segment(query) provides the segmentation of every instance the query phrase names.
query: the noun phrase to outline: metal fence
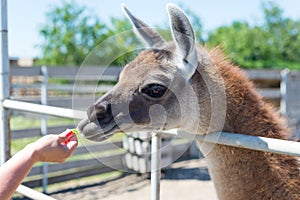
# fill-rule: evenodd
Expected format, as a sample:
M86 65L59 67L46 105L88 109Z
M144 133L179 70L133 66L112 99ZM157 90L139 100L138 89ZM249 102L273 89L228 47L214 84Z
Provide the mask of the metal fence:
M49 91L58 89L70 93L73 91L73 83L62 85L48 84L48 79L58 77L70 80L74 80L79 67L43 67L12 67L8 73L10 77L25 76L36 76L40 77L40 83L31 83L26 85L12 84L10 88L14 90L14 100L8 98L4 99L1 105L5 110L9 109L54 116L59 117L78 119L82 119L86 115L84 111L71 109L72 99L64 98L60 98L56 100L48 96ZM247 72L250 78L255 81L258 86L261 86L259 90L264 97L272 101L276 104L280 104L281 112L291 118L293 123L297 122L299 116L293 107L288 106L291 100L297 105L298 101L294 98L298 98L297 91L298 86L294 83L298 76L300 77L299 73L286 71L265 71L249 70ZM285 154L299 156L299 152L300 148L299 143L266 138L227 133L222 133L216 142L224 145L236 146L242 148L247 148L251 149ZM161 160L160 150L161 138L161 134L170 134L185 138L191 138L192 136L181 131L173 130L162 133L153 133L152 143L152 158L151 167L152 195L153 199L159 199L159 182L160 172L159 168ZM17 92L23 88L32 89L38 92L37 99L31 99L31 103L19 101L24 97L18 98ZM103 73L99 67L91 67L89 71L84 78L86 80L94 80L99 78L96 74ZM116 80L121 68L113 68L102 76L106 80ZM196 139L208 142L215 142L216 138L220 134L212 134L208 137L196 136ZM83 92L95 92L94 87L84 86L86 87L76 91ZM99 87L103 93L112 87L106 84L105 87ZM42 130L47 130L46 123L42 123L41 134L48 134ZM48 165L45 163L43 169L45 173L49 170L52 173L53 167L48 169ZM47 185L48 179L46 175L42 184ZM38 104L37 102L51 105L53 106ZM69 108L58 107L53 105L58 105ZM267 85L276 85L271 87ZM12 135L7 134L9 138ZM293 115L290 115L291 111Z
M43 67L13 67L6 73L0 74L3 76L15 77L20 76L36 76L40 77L40 83L31 83L26 85L14 84L9 87L2 89L4 90L10 88L14 90L14 100L7 98L3 99L1 106L6 111L9 109L54 116L59 117L78 119L82 119L86 115L84 111L71 109L72 99L65 98L53 99L48 96L49 91L58 89L70 93L73 91L73 83L62 85L48 84L48 79L58 77L69 80L74 80L79 67ZM264 97L272 101L276 104L280 104L281 112L291 119L291 123L296 125L299 120L296 109L299 101L296 99L300 97L300 94L297 94L298 82L300 76L298 72L290 72L286 70L282 71L265 71L249 70L247 72L250 78L255 81L258 86L261 86L259 90ZM298 142L294 142L258 137L227 133L222 133L216 142L221 144L251 149L285 154L299 156L300 147ZM152 185L152 193L153 199L159 199L159 182L160 172L159 168L161 155L160 154L161 134L170 134L185 138L191 138L192 136L181 131L173 130L162 133L153 133L152 143L152 163L151 161L152 171L151 177ZM32 89L38 92L37 99L31 99L31 103L21 101L17 94L19 90L25 89L23 88ZM83 78L86 80L96 80L99 78L96 74L103 73L99 67L91 67ZM121 68L112 68L101 77L107 80L116 80ZM196 139L208 142L215 142L216 138L220 134L212 134L208 137L196 136ZM76 91L81 92L95 92L94 87L90 87L85 85L85 87ZM42 127L40 131L43 134L47 134L47 128L46 123L42 123ZM44 163L43 172L58 170L51 167L48 170L48 165ZM4 133L7 138L11 137L8 126L1 128L8 131ZM103 93L113 86L106 85L100 88ZM45 175L43 183L47 185L48 179ZM8 138L4 146L8 146L9 141ZM59 105L67 108L58 107L54 105ZM294 103L293 108L289 102ZM276 85L271 87L267 85ZM48 118L44 118L45 122ZM36 104L40 102L43 104ZM3 122L6 124L5 119Z
M300 101L294 101L295 98L298 98L296 89L298 88L292 81L297 80L298 75L287 71L259 71L251 70L247 72L250 78L261 84L266 81L276 82L277 86L279 82L279 87L269 88L263 87L259 90L265 98L280 102L282 114L293 117L293 121L297 121L297 112L293 111L294 116L288 115L292 107L287 106L290 98L296 103ZM219 144L227 145L256 150L285 154L289 155L300 156L300 144L296 142L287 141L267 138L250 136L228 133L222 133L220 134L212 134L208 137L198 136L194 139L210 142L216 142ZM3 100L1 105L6 111L9 109L18 110L45 115L77 119L82 119L86 115L84 111L39 104L33 103L23 102L19 100L13 100L8 98ZM160 156L161 134L170 134L185 138L192 138L193 136L178 130L172 130L161 133L153 133L152 142L152 151L151 155L152 159L151 165L152 199L159 199L159 182L160 172L159 168L161 155ZM49 73L44 73L48 71L46 67L37 68L14 68L7 74L14 75L24 75L24 69L26 72L25 74L44 76L41 80L46 80L50 77L49 74L58 74L54 71L60 71L60 68L55 68ZM33 84L32 88L39 88L41 92L40 95L43 96L43 91L45 100L48 101L47 90L50 88L59 88L59 86L47 85L47 81L42 81L41 84L35 85ZM73 75L68 77L71 79L77 74L75 68L70 68L73 70L68 70L68 68L63 68L69 71L68 73ZM67 90L71 93L71 86L65 85L62 89ZM12 85L12 88L21 88L16 85ZM117 78L118 72L113 76ZM31 69L37 72L36 73L32 73ZM294 90L291 89L289 85L293 86ZM94 68L91 74L95 74ZM65 104L70 104L70 100L69 102L65 102ZM23 186L18 189L22 190Z
M111 84L115 82L121 70L119 67L110 67L103 73L103 67L86 67L84 74L80 78L80 84L76 84L76 91L74 94L74 83L77 73L80 69L79 67L48 67L44 66L26 67L15 67L10 68L10 76L11 84L10 91L11 95L9 99L2 103L6 108L10 108L14 115L22 114L26 116L33 117L33 115L28 113L38 113L42 118L41 129L35 128L23 130L13 130L10 135L10 139L14 139L44 135L48 133L56 133L71 127L75 125L70 124L61 126L47 127L47 115L58 117L81 119L85 116L85 111L77 110L72 109L73 100L78 101L84 105L82 109L86 110L85 106L91 101L91 96L86 97L86 94L95 93L95 84L97 87L96 92L104 93L114 86ZM31 187L41 186L42 182L44 192L47 192L47 185L53 183L69 180L73 178L78 178L111 171L115 169L122 169L127 167L131 170L128 164L130 151L126 152L126 147L124 151L117 154L113 153L111 160L118 160L118 162L112 163L106 158L100 157L99 159L107 164L109 162L109 167L104 166L95 159L86 159L79 161L69 161L61 165L43 163L43 166L34 166L26 178L24 184ZM162 154L162 161L172 160L190 147L190 140L185 140L179 144L173 142L168 149L172 152L168 155ZM95 145L90 145L86 146L93 155L103 152L116 151L115 146L121 147L120 142L114 142L114 147L102 143ZM149 171L149 156L139 158L138 166L134 161L133 172L137 167ZM75 156L85 154L84 147L78 147L75 152ZM61 79L65 81L62 85L51 80ZM101 85L97 85L99 76L95 74L102 74L101 79ZM57 173L61 170L65 172L63 175ZM40 104L44 102L48 106ZM185 156L189 153L188 151L183 155ZM41 174L44 176L41 182ZM131 156L135 156L131 158L136 158L136 154ZM123 142L127 140L124 137Z
M296 156L300 156L300 142L295 142L261 137L249 136L239 134L227 133L221 133L221 135L217 133L218 134L211 134L205 137L203 136L196 136L196 139L202 141L209 142L226 145L255 150L277 153L291 155ZM190 138L194 137L187 133L176 130L166 132L153 134L152 139L152 152L151 156L152 160L151 167L151 191L152 199L159 199L160 166L160 154L161 134L174 134L180 137ZM56 116L61 116L61 115L53 111L62 109L60 108L33 104L10 100L4 100L2 105L6 108L11 109L16 109L31 112ZM69 114L64 114L63 117L78 118L82 118L81 111L76 111L76 113L80 115L74 115L74 110L64 109Z

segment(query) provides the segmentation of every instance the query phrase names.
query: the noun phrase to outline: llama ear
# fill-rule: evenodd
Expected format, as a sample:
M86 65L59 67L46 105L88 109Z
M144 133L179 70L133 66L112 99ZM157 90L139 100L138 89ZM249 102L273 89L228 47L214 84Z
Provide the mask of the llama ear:
M178 53L182 56L183 60L183 65L178 65L179 69L180 69L187 80L190 79L195 72L197 68L198 64L197 52L196 51L195 37L193 29L189 20L182 10L175 5L171 3L168 3L166 7L168 12L170 21L170 25L172 32L173 39L174 39L177 46L177 51L179 51Z
M124 3L122 3L121 6L122 9L125 14L135 29L135 33L140 37L145 44L151 47L161 47L165 42L165 41L156 31L152 29L146 24L144 22L137 18L133 15L131 13L126 7Z

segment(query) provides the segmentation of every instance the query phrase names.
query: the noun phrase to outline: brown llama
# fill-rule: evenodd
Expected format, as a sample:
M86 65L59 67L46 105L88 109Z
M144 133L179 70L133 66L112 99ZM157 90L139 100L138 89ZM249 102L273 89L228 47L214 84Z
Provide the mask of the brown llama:
M137 34L150 48L143 51L132 61L125 66L115 87L89 107L87 113L88 117L79 123L78 128L82 135L90 140L101 141L115 133L122 131L127 132L141 130L151 131L156 129L163 130L178 128L194 134L202 135L217 131L221 131L273 138L284 139L289 139L288 131L279 115L274 112L272 107L265 103L243 71L226 59L217 47L207 52L205 48L197 45L192 27L186 15L176 6L168 3L167 8L170 19L173 41L167 43L159 34L129 12L124 5L123 10L135 28ZM270 199L291 200L300 199L300 178L299 163L295 157L244 149L217 144L212 147L204 142L201 149L205 152L209 170L219 198L223 200L255 200Z

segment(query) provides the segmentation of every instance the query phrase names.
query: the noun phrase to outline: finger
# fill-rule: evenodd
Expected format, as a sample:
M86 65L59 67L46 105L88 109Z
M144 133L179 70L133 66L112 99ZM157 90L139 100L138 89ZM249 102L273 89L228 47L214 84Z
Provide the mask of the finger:
M69 129L66 129L65 131L59 134L59 137L63 137L61 138L67 137L67 135L71 132L73 132Z
M75 137L77 136L71 131L73 130L68 129L67 130L63 132L60 134L59 135L59 142L62 143L63 143L67 144L70 140L74 140L74 136Z
M65 131L63 132L58 135L58 137L60 143L65 141L66 139L67 131Z
M76 141L71 141L66 144L67 148L71 151L71 155L73 153L78 145L78 142Z
M78 143L77 137L74 133L70 133L72 134L67 135L66 139L63 143L66 145L67 144L71 141L76 141Z
M67 138L71 141L75 141L78 142L78 140L77 135L73 133L71 136L72 137Z

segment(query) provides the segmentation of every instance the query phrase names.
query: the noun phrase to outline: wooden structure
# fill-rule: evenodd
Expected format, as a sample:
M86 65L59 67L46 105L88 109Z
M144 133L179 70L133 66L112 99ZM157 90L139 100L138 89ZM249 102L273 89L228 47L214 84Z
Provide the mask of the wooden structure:
M11 92L11 99L18 100L25 100L32 103L38 103L42 101L41 96L46 95L48 105L68 108L72 108L77 101L76 109L86 110L78 105L88 105L90 101L95 99L95 94L100 95L109 90L117 80L121 68L115 67L106 69L99 67L90 67L82 69L75 67L15 67L10 69L10 75L12 83ZM126 169L141 172L145 172L150 170L150 141L148 136L145 141L138 133L134 133L123 139L123 149L121 140L113 142L113 149L110 143L96 144L92 144L88 148L84 146L78 148L74 155L82 158L78 160L73 160L62 165L58 165L52 164L47 166L47 183L49 184L111 171L117 169ZM282 71L254 70L247 71L249 76L255 83L266 100L272 102L279 108L280 104L286 106L286 112L287 116L292 117L290 121L295 122L300 118L296 111L288 104L289 100L295 98L290 94L296 94L297 86L293 85L300 73L296 72L292 72L286 73L285 82L282 83ZM186 141L178 146L172 143L168 151L163 152L162 163L163 166L175 159L176 155L187 149L190 145L190 141ZM28 176L25 180L26 184L31 187L40 186L42 183L43 166L35 166ZM24 137L38 136L42 134L42 130L38 128L36 129L12 131L11 135L12 139L18 139ZM56 127L47 127L47 133L57 133L75 125L73 124ZM104 151L109 152L108 156L103 156L99 158L92 158L82 159L85 155L103 153ZM43 88L46 88L46 94L43 94ZM285 83L286 90L282 89ZM77 75L80 71L80 76ZM163 141L162 146L165 145Z

